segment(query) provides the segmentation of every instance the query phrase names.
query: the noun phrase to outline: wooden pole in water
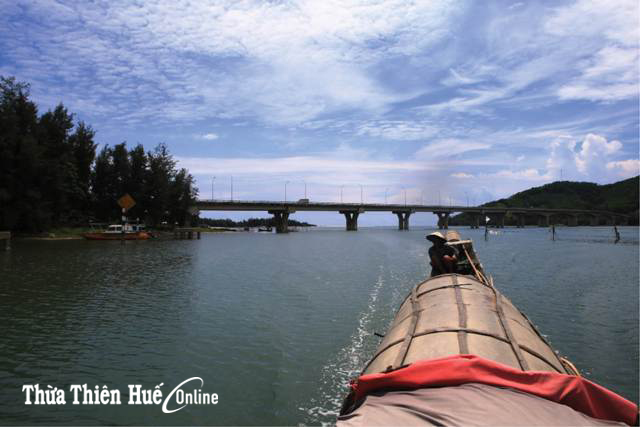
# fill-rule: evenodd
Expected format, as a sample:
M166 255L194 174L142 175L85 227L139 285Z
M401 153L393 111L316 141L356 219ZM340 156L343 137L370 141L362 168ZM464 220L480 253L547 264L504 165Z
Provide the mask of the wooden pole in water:
M618 230L616 225L614 225L614 227L615 239L614 244L617 244L620 240L620 234Z

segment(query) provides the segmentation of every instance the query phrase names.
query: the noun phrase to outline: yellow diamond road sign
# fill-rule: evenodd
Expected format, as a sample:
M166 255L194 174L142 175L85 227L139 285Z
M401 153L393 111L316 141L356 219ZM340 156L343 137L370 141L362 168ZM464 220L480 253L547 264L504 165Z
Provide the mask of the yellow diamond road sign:
M119 199L118 198L118 203L120 207L124 209L126 211L132 208L136 203L134 199L127 193Z

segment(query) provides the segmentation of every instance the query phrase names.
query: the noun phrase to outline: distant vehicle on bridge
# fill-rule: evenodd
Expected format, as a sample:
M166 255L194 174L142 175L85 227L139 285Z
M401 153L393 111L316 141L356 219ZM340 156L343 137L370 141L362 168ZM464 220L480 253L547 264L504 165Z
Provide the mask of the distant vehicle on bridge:
M309 199L307 198L301 198L303 199L299 199L297 203L302 204L309 204Z

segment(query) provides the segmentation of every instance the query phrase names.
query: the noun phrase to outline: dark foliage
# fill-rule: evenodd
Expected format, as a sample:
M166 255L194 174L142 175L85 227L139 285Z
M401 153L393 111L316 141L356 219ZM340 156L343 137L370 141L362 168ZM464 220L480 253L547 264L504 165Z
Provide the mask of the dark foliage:
M197 194L192 176L184 169L176 170L175 162L163 143L147 154L141 144L128 151L125 142L112 147L106 146L96 155L95 131L82 121L75 124L73 117L62 104L39 116L37 107L29 98L29 86L12 78L0 77L0 229L27 232L45 231L51 227L83 225L94 219L106 222L118 221L121 213L116 200L127 192L138 202L127 216L146 221L152 226L162 222L183 224L190 219L188 211Z
M601 185L585 182L560 181L533 188L517 193L506 199L502 199L481 205L487 207L514 207L537 208L578 209L606 211L630 215L630 225L638 225L640 176L613 183L614 184ZM470 215L460 214L451 219L450 224L469 224L471 220ZM506 222L515 224L515 219L507 218Z
M273 218L252 218L237 222L230 219L220 219L200 218L199 220L200 224L216 227L268 227L266 226L275 227L276 225ZM288 225L292 226L309 227L316 226L305 222L300 222L289 218Z

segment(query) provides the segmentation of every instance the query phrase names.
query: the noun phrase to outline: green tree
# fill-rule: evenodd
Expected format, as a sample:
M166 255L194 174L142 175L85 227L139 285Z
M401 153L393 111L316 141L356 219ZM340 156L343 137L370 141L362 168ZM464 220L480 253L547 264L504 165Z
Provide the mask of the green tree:
M148 167L147 179L145 183L145 190L148 197L148 221L154 226L159 224L164 221L169 221L169 205L171 185L175 172L175 162L169 153L165 144L159 144L155 149L147 154L149 169Z
M54 225L64 224L81 219L81 213L74 209L74 202L83 198L83 191L80 182L73 152L69 139L70 131L73 127L73 117L61 103L53 111L49 111L41 116L38 125L38 140L42 147L44 159L41 172L44 179L43 191L44 197L51 210L51 218Z
M95 217L101 221L109 221L117 216L115 177L112 155L112 149L106 144L96 158L91 180L92 202Z
M75 129L75 131L69 138L78 181L78 190L72 202L74 209L82 213L85 220L90 211L91 204L90 183L92 168L96 153L96 145L94 142L95 133L92 128L83 122L79 122Z
M148 198L145 192L145 182L147 178L148 169L147 171L148 163L146 154L143 145L139 144L129 151L130 177L130 181L127 188L128 192L137 203L129 213L131 218L139 218L143 220L147 216L145 212L148 205Z
M38 129L37 106L29 100L29 85L16 82L14 78L0 77L0 229L7 229L23 231L42 230L48 226L50 215L47 204L43 199L42 185L43 177L40 172L42 164L42 151L37 138Z
M188 211L193 204L197 196L197 190L194 186L194 179L188 172L186 169L182 168L176 173L172 182L169 202L170 204L170 221L175 224L184 225L188 222L191 222L191 213Z
M188 218L188 211L197 194L192 176L184 169L177 171L175 161L163 143L147 154L140 144L129 151L124 142L111 147L105 144L96 157L95 131L83 121L74 126L73 115L61 104L39 117L37 107L29 98L28 85L0 76L0 228L26 232L46 230L53 225L74 225L86 222L92 215L105 222L119 219L118 198L128 192L138 203L129 213L130 218L145 218L152 226L164 222L183 224Z

